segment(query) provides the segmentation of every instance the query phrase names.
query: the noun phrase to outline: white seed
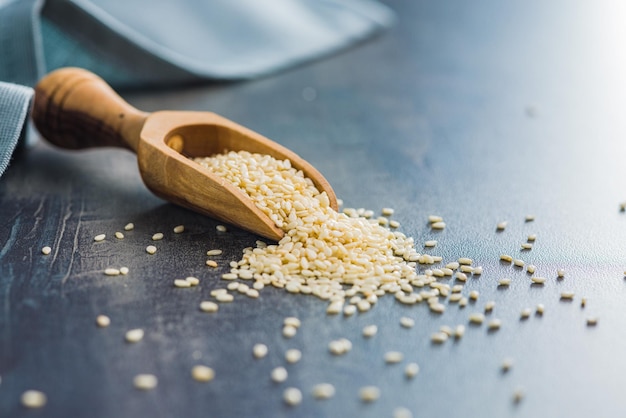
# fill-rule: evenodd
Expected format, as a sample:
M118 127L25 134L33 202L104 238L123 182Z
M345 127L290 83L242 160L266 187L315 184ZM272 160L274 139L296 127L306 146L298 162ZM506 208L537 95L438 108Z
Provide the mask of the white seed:
M454 337L457 339L459 339L463 337L465 333L465 326L461 324L460 324L456 326L454 333Z
M212 301L202 301L199 306L200 306L200 310L207 313L213 313L217 312L219 308L218 304Z
M522 401L524 397L524 391L522 388L518 388L514 391L513 396L513 402L517 404L518 403Z
M511 279L509 278L503 278L498 281L498 286L509 286L511 283Z
M96 318L96 323L99 327L104 328L109 326L111 321L109 317L105 315L98 315Z
M587 318L586 322L587 326L596 326L598 322L598 318L594 317L589 317L591 318Z
M345 305L343 309L343 314L346 316L351 316L356 313L357 309L358 308L354 305Z
M229 303L233 301L234 300L234 296L232 294L226 293L220 293L215 296L215 299L219 302L225 303Z
M186 280L182 279L175 279L174 282L174 286L180 288L187 288L191 287L191 283Z
M201 382L208 382L214 379L215 375L215 371L211 368L207 366L201 365L195 365L191 371L191 375L194 380Z
M474 268L471 266L465 265L461 265L460 267L460 271L467 274L471 274L474 272Z
M392 228L399 228L400 224L398 221L394 220L390 220L389 222L389 226Z
M463 257L462 257L458 259L459 266L460 265L469 265L473 264L473 260L471 258Z
M198 278L190 276L191 277L186 277L185 281L187 281L190 285L191 286L197 286L200 282L200 280Z
M99 242L103 241L106 237L106 234L99 234L94 237L94 241Z
M458 302L463 298L463 295L460 293L452 293L449 298L449 302L453 303Z
M530 234L529 236L528 234L527 241L531 242L535 241L537 237L536 234Z
M295 336L297 332L297 328L291 325L286 325L283 327L282 334L285 338L291 338Z
M574 292L562 292L561 295L561 299L570 300L572 300L574 297Z
M402 353L397 351L390 351L385 353L384 358L385 362L389 364L391 364L398 363L402 361L404 357Z
M115 276L120 275L120 270L115 268L107 268L104 270L104 274L108 276Z
M521 311L520 316L521 319L527 319L529 316L530 318L531 312L532 312L530 308L525 308Z
M485 305L485 309L484 307L485 312L491 312L494 308L496 304L496 302L494 301L488 301Z
M546 278L537 276L533 276L531 279L532 283L535 284L543 285L546 281Z
M468 303L468 299L464 297L459 300L459 306L460 308L464 308L467 304Z
M581 308L584 308L586 305L587 300L584 296L582 299L581 297Z
M522 250L531 250L533 247L534 246L530 243L522 243L521 246Z
M457 271L454 276L456 280L464 282L467 281L467 275L464 273L460 271Z
M47 255L49 255L50 254L52 249L51 248L50 246L44 246L41 250L42 254Z
M374 336L377 334L378 328L376 325L369 325L364 327L362 333L364 337L369 338Z
M443 222L443 217L436 215L429 215L428 218L429 223Z
M394 209L392 208L383 208L381 212L383 216L390 216L394 214Z
M248 297L255 299L259 297L259 291L253 288L252 289L248 289L245 293Z
M478 266L474 268L473 273L475 275L481 275L483 272L483 268L480 266Z
M526 222L531 222L535 220L535 216L531 214L527 215L526 214L525 221Z
M488 330L493 331L498 330L501 326L501 320L499 319L493 319L488 322Z
M497 230L501 231L505 229L508 223L507 221L502 221L497 224Z
M542 304L537 304L536 309L536 313L540 315L542 315L544 313L545 309L544 305Z
M299 405L302 401L302 394L300 390L296 388L292 387L290 387L285 389L283 393L283 398L286 404L290 406L294 406Z
M185 228L184 225L178 225L173 228L173 232L177 234L184 232Z
M463 285L459 284L455 285L454 285L451 290L452 293L460 293L463 289Z
M418 364L413 362L406 365L404 372L405 372L405 376L410 379L414 377L418 374L420 369Z
M332 384L328 383L319 383L321 384L316 384L313 388L312 392L313 396L317 399L327 399L332 398L335 394L335 388Z
M398 407L393 410L392 417L395 418L413 418L413 414L412 413L408 408L402 407Z
M484 322L485 317L483 313L471 313L469 317L469 322L471 323L480 325L481 324Z
M158 384L158 380L156 376L152 374L139 374L134 377L133 383L136 388L142 390L150 390L155 388Z
M405 328L411 328L413 327L415 323L414 319L407 317L401 317L400 322L401 326Z
M290 349L285 352L285 360L289 363L296 363L300 360L302 356L302 352L300 350L296 349Z
M436 344L440 344L445 342L448 338L448 334L444 332L438 331L440 332L436 332L431 335L431 341Z
M146 247L146 252L151 255L156 253L157 249L155 246L151 245L150 245Z
M514 265L518 267L522 267L526 264L525 263L523 260L519 259L515 259L513 262Z
M531 264L527 266L527 272L531 274L534 274L536 270L536 266L535 266Z
M227 293L227 289L223 288L217 288L219 289L214 289L210 291L210 295L215 297L216 296L220 294Z
M287 379L288 375L288 374L287 370L283 367L277 367L272 370L271 375L271 380L277 383L279 383L283 382Z
M513 259L510 255L505 254L501 254L503 255L500 255L500 260L511 263Z
M502 363L501 368L503 372L508 372L512 367L514 363L513 359L511 358L505 358Z
M224 280L234 280L238 278L238 275L235 273L224 273L226 274L222 274L221 278Z
M124 228L124 230L129 231L134 229L134 224L132 223L127 223Z
M114 232L116 233L114 234L117 239L124 239L124 234L122 232L116 231L118 232Z
M153 234L152 239L154 241L162 240L164 236L164 234L159 232L160 233L157 233Z
M286 326L291 326L297 328L299 328L301 325L301 321L296 317L286 317L283 321L283 325Z
M28 390L23 392L21 396L21 402L24 407L29 408L41 408L46 405L47 401L47 396L43 392L36 390Z
M226 226L222 225L217 225L216 228L217 231L220 232L226 232L227 230Z
M253 346L253 356L258 359L264 358L267 354L268 353L268 349L267 345L260 343L258 343Z
M359 391L359 395L362 401L365 402L373 402L377 400L380 396L380 390L378 387L374 386L364 386L366 387L362 387Z
M344 303L343 300L332 301L327 307L326 312L329 315L333 315L341 313L343 308Z
M452 270L458 269L460 265L460 263L458 262L451 262L447 264L446 263L446 268L448 268Z
M557 271L557 275L559 278L563 278L565 274L565 270L563 269L558 269Z
M210 267L217 267L218 265L216 261L212 260L206 260L206 265Z
M471 290L469 294L469 298L475 301L476 300L479 298L479 292L476 290Z
M138 328L136 329L132 329L126 332L125 336L125 340L130 343L136 343L142 340L144 336L144 332L143 329Z
M431 227L432 229L441 230L445 229L446 225L445 222L439 221L441 222L435 222L431 224Z
M429 304L429 308L432 312L437 313L443 313L445 310L445 305L444 305L441 303L434 303L430 305Z
M129 272L129 268L127 267L121 267L119 270L121 275L127 275Z
M437 245L437 241L435 240L429 240L424 243L425 248L426 247L435 247Z
M209 256L221 255L223 251L219 249L213 249L208 251L207 251L206 255Z

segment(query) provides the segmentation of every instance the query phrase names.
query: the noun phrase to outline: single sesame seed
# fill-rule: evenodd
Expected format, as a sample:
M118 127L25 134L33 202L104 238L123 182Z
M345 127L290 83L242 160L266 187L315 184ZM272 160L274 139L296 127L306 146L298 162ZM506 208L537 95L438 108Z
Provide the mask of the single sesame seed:
M152 239L154 241L162 240L164 238L164 234L159 232L160 233L157 233L153 234Z
M565 270L563 269L558 269L557 271L557 275L559 278L563 278L565 275Z
M136 343L142 340L144 336L144 332L143 329L138 328L136 329L132 329L126 332L125 336L125 340L130 343Z
M456 326L454 333L454 337L457 339L459 339L463 337L465 333L465 326L461 324L460 324Z
M413 327L415 323L414 319L407 317L402 317L400 320L400 325L405 328L411 328Z
M155 388L158 384L158 380L156 376L152 374L139 374L134 377L133 383L136 388L142 390L150 390Z
M467 275L464 273L460 271L457 271L454 276L456 280L464 282L467 281Z
M359 395L362 401L365 402L373 402L377 400L380 396L380 390L378 387L374 386L364 386L366 387L362 387L359 391Z
M328 383L319 383L314 386L312 392L314 398L319 399L327 399L332 398L335 394L335 388L332 384Z
M479 292L476 290L472 290L471 292L470 290L469 297L470 299L475 301L476 300L479 298Z
M464 296L460 293L452 293L449 298L449 302L454 303L459 302L463 297Z
M522 388L518 388L514 391L513 396L513 402L517 404L518 403L519 403L523 400L524 396L524 392Z
M464 257L462 257L458 259L458 264L461 265L469 265L473 264L473 260L470 258Z
M226 293L220 293L215 296L215 299L219 302L225 303L229 303L233 301L234 300L234 296L232 294Z
M536 312L538 315L542 315L544 313L545 309L544 305L542 304L537 304L536 308Z
M509 286L511 282L511 279L507 278L503 278L498 281L498 286Z
M279 383L283 382L287 379L288 375L288 374L287 370L283 367L279 366L279 367L274 368L271 373L271 380L275 382L275 383Z
M213 249L208 251L207 251L206 255L209 256L221 255L223 251L219 249Z
M484 307L485 312L489 312L493 311L494 307L495 307L496 303L495 301L488 301L485 305L485 309Z
M525 263L523 260L519 259L515 259L513 262L513 264L517 267L522 267L526 264Z
M212 301L201 301L199 307L200 305L200 310L207 313L213 313L217 312L219 308L218 304Z
M474 324L478 324L478 325L482 324L485 318L484 314L482 313L473 313L469 315L469 322Z
M214 379L215 375L215 371L211 368L207 366L203 365L195 365L191 371L191 375L194 380L201 382L208 382Z
M369 338L374 336L377 334L378 328L376 325L369 325L364 327L362 333L364 337Z
M460 271L467 274L471 274L474 272L474 268L471 266L465 265L461 265L460 267Z
M21 402L24 407L29 408L41 408L45 406L47 402L47 398L46 394L40 391L36 390L28 390L23 392L21 396Z
M50 246L44 246L41 250L42 254L47 255L49 255L50 254L52 249L51 248Z
M222 274L221 278L224 280L234 280L238 278L238 275L235 273L224 273L226 274Z
M594 317L589 317L591 318L587 318L586 322L587 326L596 326L598 322L598 318Z
M531 264L527 266L527 272L531 274L534 274L536 270L536 266Z
M529 236L528 234L527 241L531 242L535 241L537 237L536 234L530 234Z
M428 218L429 223L443 222L443 217L436 215L429 215Z
M522 243L521 245L521 249L524 250L531 250L533 248L533 244L529 243Z
M151 245L150 245L146 247L146 252L151 255L156 253L157 249L155 246Z
M574 297L574 292L562 292L560 296L562 298L560 299L568 300L572 300Z
M420 369L418 364L413 362L408 364L407 364L405 368L405 376L410 379L414 377L418 374Z
M216 228L217 231L220 232L226 232L227 230L226 226L222 225L217 225Z
M521 311L520 316L520 318L523 319L527 319L531 314L531 309L529 308L525 308Z
M546 278L537 276L533 276L532 278L531 276L531 280L533 284L543 285L546 281Z
M587 300L584 296L582 299L581 297L581 308L584 308L586 305Z
M292 364L300 361L302 357L302 353L300 350L296 349L290 349L285 352L285 359L287 362Z
M441 303L434 303L429 305L429 308L432 312L437 313L443 313L445 310L445 305L444 305Z
M296 317L286 317L285 319L284 317L283 324L285 326L292 326L296 328L299 328L301 325L301 321Z
M115 276L120 275L120 270L115 268L107 268L104 270L104 274L108 276Z
M508 223L507 221L502 221L497 224L497 230L501 231L505 229Z
M297 332L297 328L291 325L285 325L283 328L282 335L286 338L291 338L295 336Z
M124 239L124 234L122 232L116 231L118 232L114 232L116 233L114 234L117 239Z
M302 394L300 390L296 388L292 387L290 387L285 389L283 393L283 398L286 404L290 406L295 406L300 404L302 400Z
M191 287L191 283L186 280L182 279L175 279L173 284L174 284L175 287L180 288L187 288Z
M260 343L258 343L253 346L253 350L252 350L254 358L259 359L264 358L267 354L268 353L268 349L267 345Z
M260 295L258 290L253 288L251 289L249 289L245 292L246 296L247 296L254 299L258 298Z
M493 319L488 322L488 330L493 331L500 329L501 325L501 320L499 319Z
M119 270L121 275L127 275L129 272L129 268L127 267L121 267Z
M535 220L535 216L531 214L527 215L526 214L525 221L526 222L531 222Z
M475 275L481 275L483 272L483 268L480 266L478 266L474 268L473 273Z
M441 230L445 229L446 225L444 221L443 223L442 221L440 222L435 222L431 224L431 227L432 229Z
M345 305L343 309L343 314L346 316L351 316L355 314L357 310L357 307L354 305Z
M173 232L177 234L184 232L185 228L184 225L178 225L173 228Z
M395 211L394 210L393 208L383 208L381 212L383 216L389 216L393 215Z
M390 220L389 222L389 226L392 228L399 228L401 223L395 220Z
M404 356L401 352L395 351L390 351L385 353L384 358L385 362L389 364L399 363L403 360Z
M503 255L500 255L500 260L511 263L513 259L510 255L505 254L501 254Z
M459 300L459 306L460 308L464 308L468 303L468 299L465 297L464 297Z
M436 332L431 335L431 342L437 344L441 344L448 340L448 334L440 331Z
M505 358L502 363L501 366L502 371L504 372L508 372L512 367L514 363L513 359L511 358Z
M104 328L109 326L111 321L109 317L105 315L98 315L96 318L96 323L99 327Z
M218 265L216 261L212 260L206 260L206 263L205 264L210 267L217 267Z
M201 281L197 278L192 276L188 277L187 276L185 280L191 285L189 286L197 286L200 282Z
M425 241L424 246L427 247L435 247L437 245L437 241L435 240L427 240L429 241Z
M99 242L103 241L106 237L106 235L104 234L99 234L94 237L94 241Z
M227 293L227 289L223 288L217 288L219 289L214 289L210 291L210 295L215 297L216 296L220 294Z
M124 226L124 230L129 231L134 229L134 224L132 223L128 223Z
M412 413L408 408L402 407L398 407L393 410L392 417L395 418L413 418L413 414Z

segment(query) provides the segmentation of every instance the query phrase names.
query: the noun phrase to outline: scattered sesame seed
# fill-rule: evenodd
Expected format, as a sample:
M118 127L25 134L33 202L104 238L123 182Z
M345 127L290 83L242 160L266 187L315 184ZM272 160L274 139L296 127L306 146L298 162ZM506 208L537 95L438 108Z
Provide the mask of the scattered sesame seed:
M465 326L461 324L460 324L456 326L454 333L454 337L457 339L459 339L463 337L465 333Z
M332 398L335 394L335 388L332 384L328 383L319 383L314 386L312 392L314 398L319 399L327 399Z
M517 267L524 267L525 263L523 260L519 259L515 259L513 262L513 264Z
M531 309L529 308L525 308L521 311L520 315L520 319L527 319L531 314Z
M469 322L474 324L478 324L478 325L482 324L485 318L485 316L483 313L477 312L479 313L473 313L469 315Z
M188 277L187 276L185 280L192 286L197 286L200 282L201 281L197 278L192 276Z
M138 328L136 329L132 329L126 332L125 336L125 340L130 343L136 343L142 340L144 336L144 332L143 329Z
M178 288L187 288L191 287L191 283L189 281L182 279L175 279L174 282L174 286Z
M234 300L234 296L232 294L226 293L219 293L221 294L217 294L215 297L218 302L227 303L231 302Z
M517 404L518 403L519 403L523 400L524 396L524 392L522 388L518 388L514 391L513 396L513 402Z
M344 338L339 338L341 339L331 341L328 346L330 352L335 355L341 355L346 353L352 349L352 343L348 339Z
M354 305L345 305L343 309L343 314L346 316L350 316L356 313L357 309L358 308Z
M119 270L121 275L127 275L129 272L129 268L127 267L121 267Z
M513 259L510 255L505 254L501 254L503 255L500 255L500 260L511 263Z
M531 276L531 280L533 284L543 285L546 281L546 278L537 276L533 276L532 278Z
M489 312L493 311L494 307L495 307L496 303L495 301L489 301L485 304L485 308L484 309L486 313Z
M434 303L429 305L429 308L432 312L437 313L443 313L445 310L445 305L444 305L441 303Z
M287 371L284 367L280 366L275 368L274 368L271 373L271 380L275 382L275 383L279 383L283 382L287 379L288 375Z
M253 350L252 350L254 358L259 359L264 358L267 354L268 353L268 349L267 345L260 343L258 343L253 346Z
M105 315L98 315L96 318L96 323L99 327L104 328L109 326L111 321L109 317Z
M292 326L296 328L299 328L301 325L301 321L296 317L286 317L283 321L283 325L286 326Z
M498 281L498 286L509 286L511 282L511 279L509 278L503 278Z
M94 237L94 241L99 242L103 241L106 237L106 235L104 234L99 234Z
M286 325L283 327L282 334L285 338L291 338L295 336L297 332L297 328L291 325Z
M440 332L446 333L445 334L449 337L453 335L453 331L451 327L446 325L442 325L440 328Z
M532 242L536 240L536 234L530 234L529 236L528 234L527 241L528 241Z
M302 400L302 394L300 390L294 387L290 387L285 389L283 393L283 398L286 404L290 406L295 406L300 404Z
M376 325L369 325L364 327L362 333L364 337L369 338L374 336L377 334L378 328Z
M524 250L531 250L533 248L533 244L529 243L522 243L521 245L521 249Z
M431 342L437 344L441 344L448 340L448 336L449 335L444 332L438 331L440 332L436 332L431 335Z
M185 228L184 225L178 225L173 228L173 232L177 234L184 232Z
M216 261L212 260L206 260L206 263L205 264L210 267L217 267L218 265Z
M413 418L413 414L412 413L408 408L402 407L398 407L393 410L392 418Z
M217 225L216 228L217 231L220 232L226 232L227 230L226 226L222 225Z
M534 274L536 270L536 266L531 264L527 266L527 272L531 274Z
M466 265L461 265L460 267L460 271L467 274L468 273L470 274L474 272L474 268L470 266Z
M535 220L535 216L530 214L525 216L525 222L531 222Z
M115 268L107 268L104 270L104 274L108 276L115 276L120 275L120 270Z
M536 313L539 315L543 315L545 308L543 304L537 304L536 309Z
M476 300L479 298L479 292L476 290L472 290L471 292L470 290L469 297L470 299L475 301Z
M464 308L467 304L468 303L468 299L466 297L462 297L459 301L459 306L460 308Z
M418 374L420 369L418 364L413 362L408 364L407 364L404 371L405 372L405 376L410 379L414 377Z
M429 223L443 222L443 218L440 216L434 215L429 215L428 218Z
M557 272L557 277L562 278L565 276L565 270L563 269L558 269Z
M142 390L150 390L155 388L158 384L158 380L156 376L152 374L139 374L134 377L133 383L136 388Z
M378 387L374 386L364 386L366 387L362 387L359 391L359 395L362 401L365 402L373 402L377 400L380 396L380 390Z
M199 306L201 311L208 313L213 313L217 312L219 308L218 304L212 301L202 301Z
M473 260L470 258L464 257L462 257L458 259L458 264L461 265L469 265L473 264Z
M247 296L254 299L258 298L260 295L258 290L253 288L251 289L249 289L245 292L246 296Z
M285 352L285 360L289 363L294 364L292 363L296 363L301 360L302 355L301 351L297 349L290 349Z
M575 295L574 292L562 292L560 296L561 298L562 299L567 300L571 300L573 299Z
M41 408L46 405L47 401L47 396L43 392L36 390L26 390L21 396L21 402L24 407L29 408Z
M501 320L499 319L493 319L489 321L488 326L488 330L493 331L500 329L501 325Z
M460 271L457 271L454 276L456 280L464 282L467 281L467 275L464 273Z
M502 363L501 368L503 372L508 372L512 367L514 363L513 359L511 358L505 358Z
M395 220L390 220L389 222L389 226L392 228L399 228L400 226L400 222Z
M211 368L207 366L201 365L195 365L191 371L191 375L194 380L201 382L208 382L214 379L215 375L215 371Z
M394 214L394 209L392 208L383 208L381 212L382 215L385 216L390 216Z
M221 255L223 251L219 249L213 249L208 251L207 251L206 255L209 256Z
M116 231L118 232L114 232L116 233L114 234L117 239L124 239L124 234L122 232Z
M153 234L152 239L154 241L162 240L164 236L164 234L159 232L160 233L157 233Z
M581 308L584 308L586 305L587 300L584 296L582 299L581 297Z
M226 274L222 274L221 278L224 280L234 280L238 278L238 275L235 273L224 273Z
M390 351L386 353L385 352L384 358L385 362L389 364L391 364L400 363L403 359L404 357L402 353L397 351Z
M129 231L134 229L134 224L132 223L127 223L124 228L124 230Z
M400 320L400 325L405 328L411 328L413 327L415 323L414 319L407 317L402 317Z
M432 229L441 230L445 229L446 225L445 222L435 222L431 224L431 227Z
M483 268L480 266L478 266L474 268L473 273L475 275L481 275L483 272Z
M47 255L49 255L50 254L52 249L51 248L50 246L44 246L41 250L42 254Z
M146 247L146 252L151 255L156 253L157 249L155 246L151 245L150 245Z
M502 231L505 229L508 223L507 221L502 221L497 224L497 230Z
M591 318L587 318L586 322L587 326L596 326L598 322L598 318L596 317L589 317Z
M427 247L435 247L437 245L437 241L435 240L427 240L429 241L425 241L424 246Z

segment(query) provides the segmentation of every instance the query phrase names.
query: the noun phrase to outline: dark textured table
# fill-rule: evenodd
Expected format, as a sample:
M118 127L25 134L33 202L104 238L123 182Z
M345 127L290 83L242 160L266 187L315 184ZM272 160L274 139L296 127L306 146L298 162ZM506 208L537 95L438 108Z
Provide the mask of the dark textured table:
M201 313L197 305L215 288L226 286L219 276L257 237L232 227L224 235L216 232L218 222L166 203L151 195L140 181L134 155L114 149L69 153L40 143L17 158L0 184L0 417L66 417L225 417L229 416L388 417L401 405L418 417L622 417L626 412L624 389L626 382L626 215L618 207L626 198L626 8L618 1L413 2L388 1L398 13L398 23L390 32L341 54L257 81L124 94L139 109L214 110L291 148L322 171L348 207L393 208L401 230L416 239L418 250L452 261L462 256L473 258L485 273L469 279L464 291L479 290L479 300L462 309L447 301L444 315L432 314L424 303L408 307L385 295L371 311L351 317L325 315L326 302L266 287L257 300L238 295L215 314ZM489 317L503 320L500 331L469 325L467 318L491 299L497 303ZM468 325L464 339L433 346L429 337L443 325ZM498 259L504 252L534 265L547 284L531 287L529 274ZM41 410L25 410L18 399L27 388L45 391L49 402ZM153 372L160 380L155 390L143 392L132 387L134 375ZM193 381L189 372L196 363L213 367L216 378L207 384ZM282 320L289 315L300 318L303 325L292 340L281 336ZM334 384L337 394L330 400L315 400L310 391L320 381ZM327 343L342 336L351 340L354 348L344 356L332 356ZM303 404L288 408L281 396L288 385L302 389ZM359 387L377 384L381 399L368 405L359 399ZM191 275L201 278L199 287L174 289L172 280ZM443 216L448 226L442 232L431 231L426 218L431 213ZM135 345L123 341L126 330L143 327L147 336ZM217 270L205 266L207 249L223 248ZM289 370L287 382L272 383L269 371L281 364ZM153 257L144 252L155 231L166 234ZM298 347L304 355L298 364L285 365L284 350ZM520 321L520 310L545 304L545 314ZM384 364L383 353L394 350L405 353L402 364ZM250 352L256 342L268 344L269 355L255 360ZM415 379L405 379L403 366L414 361L422 367ZM127 276L104 276L105 267L129 266ZM363 339L360 330L370 323L380 328L375 338ZM129 221L137 226L121 241L112 236ZM109 328L97 328L94 318L101 313L111 317ZM522 251L520 246L532 232L538 235L532 250ZM413 329L402 328L398 322L404 315L416 320ZM504 374L500 364L510 356L515 364ZM436 238L438 247L424 251L422 242ZM498 279L511 277L510 288L497 287ZM564 291L575 292L573 302L559 298ZM505 231L496 232L497 222L508 220ZM524 390L521 402L513 402L515 391ZM180 223L187 229L180 235L171 230ZM92 241L100 232L108 235L104 242ZM52 246L50 256L40 254L44 245ZM557 280L557 268L566 269L565 278ZM597 326L586 326L590 317L598 318Z

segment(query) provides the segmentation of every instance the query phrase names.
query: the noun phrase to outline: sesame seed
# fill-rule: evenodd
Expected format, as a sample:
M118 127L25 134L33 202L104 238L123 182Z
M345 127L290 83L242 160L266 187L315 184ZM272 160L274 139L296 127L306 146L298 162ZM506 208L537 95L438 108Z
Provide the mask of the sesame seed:
M527 241L531 242L535 241L537 237L536 234L530 234L529 236L528 234Z
M526 222L531 222L535 220L535 216L531 214L527 215L526 214L525 221Z
M531 314L531 309L529 308L525 308L521 311L520 316L520 318L523 319L527 319Z
M378 387L374 386L364 386L366 387L362 387L359 391L359 395L362 401L365 402L373 402L377 400L380 396L380 390Z
M500 255L500 260L511 263L513 259L510 255L505 254L501 254L503 255Z
M24 407L29 408L41 408L46 405L47 401L47 396L43 392L36 390L28 390L23 392L21 396L21 402Z
M470 290L469 297L470 299L475 301L476 300L477 300L479 296L479 292L476 290L472 290L471 292Z
M413 414L412 413L408 408L402 407L398 407L393 410L392 417L395 418L413 418Z
M443 222L443 218L440 216L436 215L429 215L428 218L429 223Z
M286 338L291 338L295 336L297 332L297 328L291 325L285 325L283 328L282 335Z
M134 224L132 223L127 223L124 228L124 230L129 231L134 229Z
M536 309L536 313L539 315L543 315L545 308L543 304L537 304Z
M536 266L535 266L531 264L527 266L527 272L531 274L534 274L536 270Z
M398 228L400 227L400 223L398 221L394 220L390 220L389 222L389 226L392 228Z
M470 274L474 272L474 268L470 266L466 265L461 265L460 267L460 271L467 274L468 273Z
M383 216L390 216L394 214L394 209L392 208L383 208L381 212Z
M152 239L154 241L162 240L164 236L164 234L159 232L160 233L157 233L153 234Z
M185 228L184 225L178 225L173 228L173 232L177 234L184 232Z
M524 392L522 388L518 388L514 391L513 396L513 402L517 404L518 403L519 403L523 400L524 396Z
M157 249L155 246L151 245L150 245L146 247L146 252L151 255L156 253Z
M121 275L127 275L129 272L129 268L127 267L121 267L119 270Z
M220 293L215 296L215 298L218 302L227 303L231 302L234 300L234 296L232 294L224 293Z
M464 282L467 281L467 275L464 273L460 271L457 271L454 276L456 280Z
M425 241L424 246L427 247L435 247L437 245L437 241L435 240L427 240L429 241Z
M405 328L411 328L413 327L415 323L414 319L407 317L402 317L400 320L400 325Z
M459 339L463 337L465 333L465 326L461 324L460 324L456 326L454 333L454 337L457 339Z
M217 267L218 265L216 261L212 260L206 260L206 263L205 264L210 267Z
M351 316L356 313L357 309L355 305L345 305L343 309L343 314L346 316Z
M254 358L259 359L264 358L267 354L268 353L268 349L267 345L260 343L258 343L253 346L253 350L252 350Z
M301 360L302 355L301 351L297 349L290 349L285 352L285 360L289 363L294 364L292 363L296 363Z
M296 388L292 387L290 387L285 389L283 393L283 398L286 404L290 406L295 406L300 404L302 400L302 394L300 390Z
M187 288L191 287L191 283L186 280L182 279L175 279L174 282L174 286L178 288Z
M465 297L464 297L459 300L459 306L460 308L464 308L467 304L468 303L468 299Z
M533 276L531 279L532 283L535 284L542 285L546 282L546 278L537 276Z
M460 293L452 293L449 298L449 302L453 303L458 302L463 298L463 295Z
M524 250L531 250L533 248L533 244L529 243L522 243L521 245L521 249Z
M501 325L501 320L499 319L493 319L488 322L488 330L493 331L500 329Z
M218 304L212 301L202 301L199 306L201 311L208 313L213 313L217 312L219 308Z
M560 299L571 300L574 298L574 292L562 292L560 297L562 298Z
M136 388L142 390L150 390L155 388L158 384L158 380L156 376L152 374L139 374L134 377L133 383Z
M201 281L197 278L192 276L188 277L187 276L185 280L192 286L197 286L200 282Z
M328 383L322 383L316 384L313 388L312 393L315 399L327 399L332 398L335 394L335 388L332 384Z
M109 326L111 321L109 317L105 315L98 315L96 318L96 323L99 327L104 328Z
M275 368L274 368L271 373L271 380L277 383L279 383L283 382L287 379L288 375L287 371L284 367L280 366Z
M505 358L502 363L501 368L503 372L508 372L512 367L514 363L512 358Z
M508 223L507 221L502 221L497 224L497 230L502 231L505 229Z
M136 329L132 329L126 332L125 336L125 340L130 343L136 343L142 340L144 336L144 332L143 329L138 328Z
M581 297L581 308L584 308L586 305L587 300L584 296L582 299Z
M42 254L47 255L49 255L50 254L52 249L51 248L50 246L44 246L41 250Z
M445 222L435 222L431 224L431 227L432 229L441 230L445 229L446 225Z
M208 382L214 379L215 375L215 371L211 368L207 366L201 365L195 365L191 371L191 375L194 380L201 382Z
M299 328L301 325L301 321L296 317L286 317L283 321L283 325L286 326L292 326L296 328Z
M494 308L496 304L496 302L494 301L488 301L485 305L485 309L484 307L485 312L491 312Z
M406 365L405 370L405 376L410 379L414 377L418 374L420 369L418 364L413 362Z
M115 268L107 268L104 270L104 274L108 276L115 276L120 275L120 270Z
M471 313L469 317L469 322L475 324L479 325L482 324L485 318L484 314L482 313Z
M369 338L374 336L377 334L378 328L376 325L369 325L364 327L362 333L364 337Z
M511 282L511 279L509 278L503 278L498 281L498 286L509 286Z
M104 234L99 234L94 237L94 241L99 242L103 241L106 237L106 235Z
M390 351L386 353L385 352L384 358L385 362L389 364L391 364L398 363L402 361L404 357L402 353L397 351Z
M217 231L220 232L226 232L227 230L226 226L222 225L217 225L216 228Z
M443 313L445 310L445 305L444 305L441 303L434 303L429 305L429 308L432 312L437 313Z
M235 273L224 273L226 274L222 274L221 278L224 280L234 280L238 278L237 274Z
M431 342L437 344L441 344L448 340L448 334L440 331L436 332L431 335Z
M559 278L563 278L565 274L565 270L563 269L558 269L557 271L557 275Z
M589 317L591 318L587 318L586 322L587 326L596 326L598 322L598 318L594 317Z
M525 263L523 260L519 259L515 259L513 262L513 264L517 267L522 267L526 264Z
M458 264L461 265L471 265L473 262L472 258L462 257L458 259Z
M483 272L483 268L480 266L478 266L474 268L473 273L475 275L481 275Z
M219 249L213 249L208 251L207 251L206 255L209 256L221 255L223 251Z
M114 232L116 233L114 234L117 239L124 239L124 234L122 232L116 231L118 232Z
M249 289L244 293L249 297L255 299L259 297L259 292L257 289L251 288L253 289Z
M210 291L210 295L215 297L216 296L220 294L227 293L227 289L221 288L217 288L219 289L214 289Z

